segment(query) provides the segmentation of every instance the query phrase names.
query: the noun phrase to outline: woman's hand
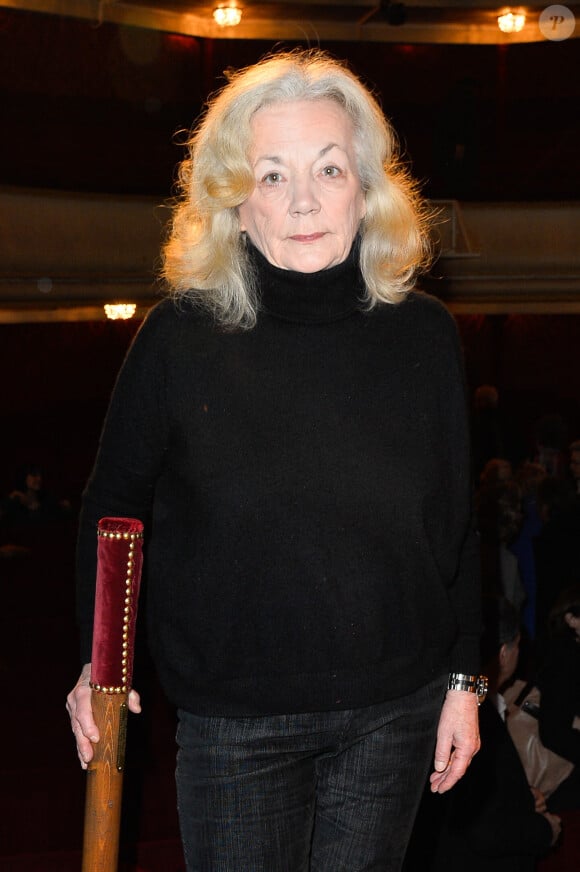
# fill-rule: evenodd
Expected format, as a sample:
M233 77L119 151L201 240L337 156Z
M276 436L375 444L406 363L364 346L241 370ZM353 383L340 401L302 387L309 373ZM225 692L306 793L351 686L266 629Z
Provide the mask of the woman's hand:
M434 762L434 772L430 775L431 792L436 793L444 793L454 786L465 773L473 757L478 751L480 747L478 704L477 695L466 691L448 690L444 702L439 721Z
M535 810L537 813L544 814L547 810L547 806L546 799L543 793L537 788L530 786L530 790L534 798L535 806Z
M84 665L77 683L67 697L66 707L71 720L71 727L76 740L77 751L82 768L86 769L93 756L93 745L99 741L99 732L93 717L91 701L92 691L89 684L91 671L91 663ZM139 693L131 689L128 698L128 709L134 713L139 713L141 709Z

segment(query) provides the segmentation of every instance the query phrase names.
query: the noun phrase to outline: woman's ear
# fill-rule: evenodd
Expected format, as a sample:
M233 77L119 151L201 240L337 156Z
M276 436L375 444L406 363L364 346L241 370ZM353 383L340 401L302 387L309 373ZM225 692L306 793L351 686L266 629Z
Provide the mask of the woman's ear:
M363 190L363 198L361 206L361 212L359 220L361 221L366 217L367 211L366 191Z

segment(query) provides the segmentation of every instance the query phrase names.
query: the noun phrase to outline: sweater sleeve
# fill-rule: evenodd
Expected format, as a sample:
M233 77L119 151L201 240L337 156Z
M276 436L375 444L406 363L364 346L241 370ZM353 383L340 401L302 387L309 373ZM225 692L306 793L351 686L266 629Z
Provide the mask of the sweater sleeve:
M146 534L156 479L162 464L167 442L167 417L165 405L165 376L164 367L168 345L167 328L169 303L162 303L151 312L141 327L130 348L117 379L102 432L95 464L83 496L77 545L77 616L80 630L81 662L89 662L91 658L93 615L96 571L97 525L100 518L105 516L134 517L144 522Z
M463 355L456 326L452 318L448 314L451 346L443 419L447 432L445 443L449 473L449 501L456 513L455 526L457 539L454 544L457 556L453 580L449 588L449 596L458 626L458 635L450 656L450 670L470 674L477 674L480 668L481 604L481 569L479 539L475 526L469 428Z
M470 526L466 532L461 552L457 575L451 591L451 597L459 627L459 633L450 658L450 671L472 674L478 674L480 667L480 647L481 621L480 617L479 546L477 535L470 521Z

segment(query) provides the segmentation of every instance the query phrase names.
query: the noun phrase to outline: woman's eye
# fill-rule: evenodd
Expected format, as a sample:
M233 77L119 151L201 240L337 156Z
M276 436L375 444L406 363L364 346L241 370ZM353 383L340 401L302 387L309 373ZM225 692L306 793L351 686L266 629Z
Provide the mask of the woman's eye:
M261 180L262 184L270 185L274 185L279 184L282 180L282 176L280 172L273 171L264 176Z
M330 178L338 176L341 174L341 170L337 167L332 165L323 168L322 172L323 176Z

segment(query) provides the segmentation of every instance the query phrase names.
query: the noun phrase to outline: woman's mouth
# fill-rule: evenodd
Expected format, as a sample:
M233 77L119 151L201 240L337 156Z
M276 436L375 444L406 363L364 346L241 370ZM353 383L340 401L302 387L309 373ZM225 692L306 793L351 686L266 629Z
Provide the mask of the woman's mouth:
M322 238L325 234L322 232L308 234L292 235L290 238L294 241L301 243L307 243L314 242Z

